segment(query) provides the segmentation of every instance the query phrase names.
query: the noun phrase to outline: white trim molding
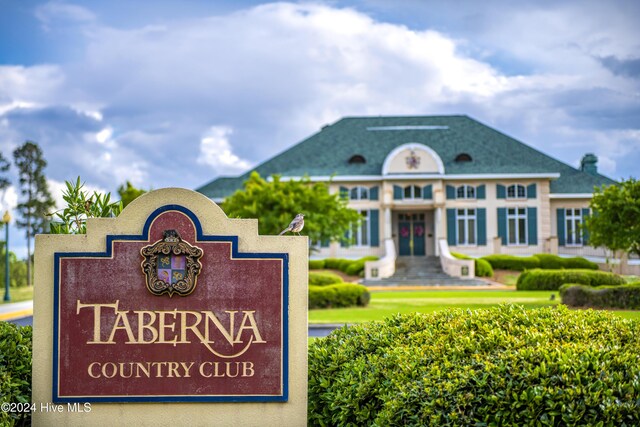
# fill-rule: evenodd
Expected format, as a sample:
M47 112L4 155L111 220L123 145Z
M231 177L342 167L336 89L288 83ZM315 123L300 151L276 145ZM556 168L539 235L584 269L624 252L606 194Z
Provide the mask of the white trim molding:
M476 180L494 180L517 179L556 179L560 177L560 173L536 173L514 174L453 174L449 175L443 174L426 174L419 173L415 174L399 174L377 175L357 175L315 176L304 177L298 176L280 176L280 181L300 180L304 178L308 179L313 182L319 181L322 182L362 182L381 181L385 180L390 181L423 180L449 180L453 181ZM555 198L566 198L560 195ZM272 180L271 175L266 180ZM583 194L579 197L585 197ZM590 193L587 197L591 197Z
M590 199L594 196L593 195L592 193L551 193L549 196L550 199L583 199L587 198Z

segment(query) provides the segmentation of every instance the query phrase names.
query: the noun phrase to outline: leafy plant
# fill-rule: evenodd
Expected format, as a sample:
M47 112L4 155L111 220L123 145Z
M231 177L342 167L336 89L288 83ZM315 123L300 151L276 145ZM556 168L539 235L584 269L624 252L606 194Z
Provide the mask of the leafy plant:
M608 312L570 310L565 307L525 310L522 306L505 305L487 310L445 310L430 314L408 314L336 330L327 337L309 345L308 424L313 426L348 425L398 426L403 425L458 426L591 425L639 425L640 373L640 322L621 319Z
M54 213L57 221L50 223L51 234L86 234L86 222L88 218L107 217L115 217L122 211L122 202L117 202L111 203L110 198L110 193L102 194L94 191L92 195L83 189L84 185L79 176L74 184L66 180L66 189L63 193L63 200L67 203L66 207Z
M309 285L309 309L322 308L339 308L357 306L366 306L370 300L370 294L365 286L349 283L339 283L330 285L320 286Z
M484 259L480 258L473 258L464 254L459 253L455 252L451 252L452 256L458 259L470 260L474 260L475 270L475 275L478 277L493 277L494 273L493 269L490 263Z
M0 322L0 403L27 403L31 401L32 346L32 330L30 326L22 327L6 322ZM25 425L30 425L30 413L13 413L5 411L0 411L0 425L6 426Z
M309 285L322 286L339 283L343 282L342 278L336 274L328 272L319 272L315 273L310 271L309 276Z

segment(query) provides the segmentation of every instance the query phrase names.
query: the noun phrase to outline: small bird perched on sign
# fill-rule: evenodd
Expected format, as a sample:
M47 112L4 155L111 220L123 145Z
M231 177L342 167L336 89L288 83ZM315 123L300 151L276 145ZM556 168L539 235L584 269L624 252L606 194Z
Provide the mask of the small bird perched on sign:
M283 235L285 233L289 231L297 233L299 235L304 226L304 215L300 213L296 215L296 216L291 222L287 228L282 231L279 235Z

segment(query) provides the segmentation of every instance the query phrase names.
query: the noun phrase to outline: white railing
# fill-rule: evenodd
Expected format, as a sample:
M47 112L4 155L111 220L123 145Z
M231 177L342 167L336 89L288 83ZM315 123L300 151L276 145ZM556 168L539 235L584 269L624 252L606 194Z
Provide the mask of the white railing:
M377 280L390 277L395 273L396 253L394 241L389 238L384 241L385 255L378 260L365 262L365 279L370 280Z
M443 271L450 276L464 278L475 278L475 260L468 260L458 259L452 256L450 252L447 240L444 238L439 239L440 260Z

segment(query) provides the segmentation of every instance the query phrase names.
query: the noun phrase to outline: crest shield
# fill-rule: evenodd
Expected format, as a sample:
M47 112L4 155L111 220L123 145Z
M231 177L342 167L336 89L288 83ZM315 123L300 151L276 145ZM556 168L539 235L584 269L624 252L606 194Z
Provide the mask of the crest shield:
M202 249L191 245L187 242L182 240L176 230L164 230L163 239L141 249L141 255L145 258L141 265L146 278L146 284L149 291L155 295L168 294L170 298L175 294L186 296L192 293L196 287L198 275L202 269L202 265L199 261L203 254Z

